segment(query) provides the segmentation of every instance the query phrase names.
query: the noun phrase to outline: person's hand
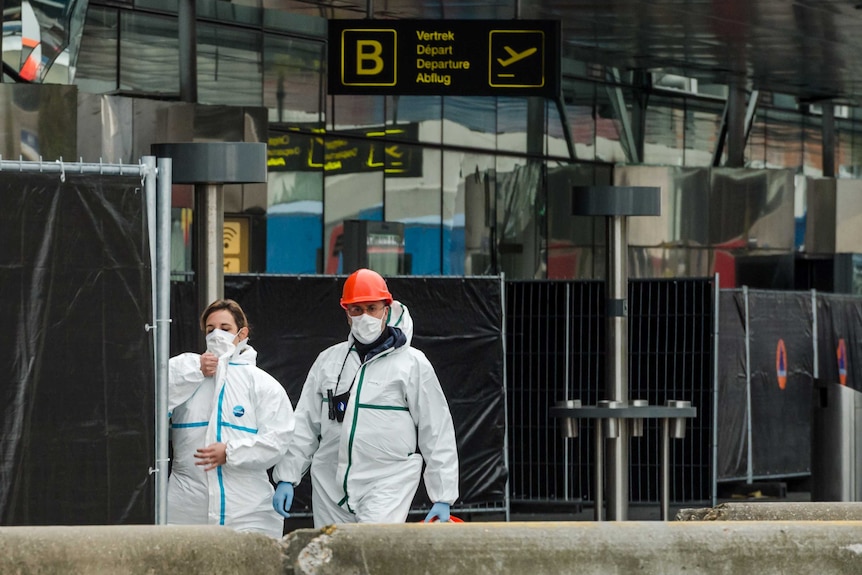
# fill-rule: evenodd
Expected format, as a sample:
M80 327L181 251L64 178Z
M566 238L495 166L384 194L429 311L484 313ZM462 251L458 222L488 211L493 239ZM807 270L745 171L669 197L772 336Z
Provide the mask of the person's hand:
M226 443L214 443L206 447L198 449L194 455L197 460L195 464L200 466L204 466L204 471L210 471L226 463Z
M289 511L291 507L294 495L294 485L289 482L279 482L275 490L272 501L275 511L285 518L290 518Z
M435 502L423 522L430 522L436 518L442 522L448 522L450 518L450 504L443 502Z
M211 377L215 375L218 364L218 357L208 352L206 352L201 355L200 361L201 365L201 371L205 377Z

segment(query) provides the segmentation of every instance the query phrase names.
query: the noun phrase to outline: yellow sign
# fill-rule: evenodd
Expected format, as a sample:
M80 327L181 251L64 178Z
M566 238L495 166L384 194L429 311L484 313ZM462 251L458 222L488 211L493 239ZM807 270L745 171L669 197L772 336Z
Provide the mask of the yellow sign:
M485 96L489 95L558 97L560 84L560 22L545 20L390 20L380 21L331 19L328 25L330 39L327 89L330 94L427 95Z
M249 269L249 220L244 217L233 217L225 216L223 227L223 249L224 273L247 273Z

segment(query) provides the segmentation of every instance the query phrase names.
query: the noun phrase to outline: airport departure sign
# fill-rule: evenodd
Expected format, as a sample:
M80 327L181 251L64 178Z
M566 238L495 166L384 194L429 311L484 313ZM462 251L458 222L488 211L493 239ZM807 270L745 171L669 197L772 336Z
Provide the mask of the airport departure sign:
M560 26L558 21L540 20L329 20L328 93L333 94L524 96L557 97L560 85Z

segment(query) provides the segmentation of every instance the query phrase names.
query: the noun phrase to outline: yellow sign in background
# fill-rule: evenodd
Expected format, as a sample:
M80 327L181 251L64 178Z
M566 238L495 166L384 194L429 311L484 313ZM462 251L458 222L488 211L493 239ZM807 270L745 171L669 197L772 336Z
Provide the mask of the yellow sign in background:
M249 222L247 218L234 218L227 216L224 218L223 245L224 273L247 273L249 270L249 245L250 241L249 230Z

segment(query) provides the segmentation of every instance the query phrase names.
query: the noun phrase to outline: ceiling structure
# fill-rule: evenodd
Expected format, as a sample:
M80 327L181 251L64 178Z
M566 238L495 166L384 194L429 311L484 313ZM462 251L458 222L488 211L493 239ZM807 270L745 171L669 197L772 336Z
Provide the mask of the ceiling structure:
M294 0L268 0L267 5L326 17L363 18L372 9L375 18L487 19L553 19L561 21L563 54L578 60L614 66L622 70L652 70L688 76L709 83L742 83L746 88L788 94L806 102L832 100L839 104L862 105L862 0L443 0Z

